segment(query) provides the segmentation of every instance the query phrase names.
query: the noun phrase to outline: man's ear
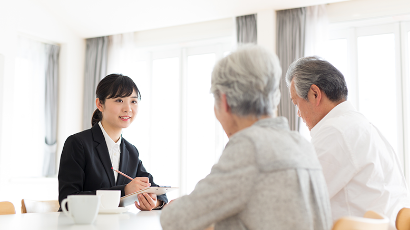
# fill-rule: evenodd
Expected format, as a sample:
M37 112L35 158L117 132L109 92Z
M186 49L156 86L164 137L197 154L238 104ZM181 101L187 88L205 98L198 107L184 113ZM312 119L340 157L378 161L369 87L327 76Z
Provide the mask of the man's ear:
M319 87L313 84L314 85L311 85L309 92L309 97L311 97L307 99L312 100L313 100L316 107L317 106L320 104L323 94L322 96L322 92L319 88Z
M221 99L220 104L221 110L222 108L224 112L230 113L231 111L231 109L228 103L227 102L226 94L221 94Z
M100 101L98 97L96 100L96 106L99 110L99 111L103 112L103 106Z

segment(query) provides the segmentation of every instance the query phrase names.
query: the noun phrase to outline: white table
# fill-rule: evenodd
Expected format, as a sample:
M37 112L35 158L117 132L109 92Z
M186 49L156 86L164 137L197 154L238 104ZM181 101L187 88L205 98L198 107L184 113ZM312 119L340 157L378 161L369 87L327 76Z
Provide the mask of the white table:
M137 229L146 230L162 230L159 219L161 211L146 211L142 212L127 212L120 214L98 214L97 218L93 224L89 225L77 225L68 217L63 213L32 213L8 215L0 215L0 230L7 230L23 229L32 230L87 230L139 230Z

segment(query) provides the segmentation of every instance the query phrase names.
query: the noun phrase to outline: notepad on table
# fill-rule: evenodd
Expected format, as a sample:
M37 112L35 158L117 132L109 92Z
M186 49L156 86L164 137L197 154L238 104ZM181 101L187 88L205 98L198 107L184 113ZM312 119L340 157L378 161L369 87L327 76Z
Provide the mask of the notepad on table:
M120 207L124 207L129 205L134 204L135 201L138 201L138 194L145 193L153 193L157 195L162 195L168 192L178 189L178 187L149 187L145 189L143 189L138 191L127 195L120 198Z

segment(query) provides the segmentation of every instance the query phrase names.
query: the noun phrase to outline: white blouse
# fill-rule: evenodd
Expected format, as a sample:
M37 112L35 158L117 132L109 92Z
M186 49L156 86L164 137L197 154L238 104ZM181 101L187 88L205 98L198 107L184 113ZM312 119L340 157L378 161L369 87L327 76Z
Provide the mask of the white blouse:
M119 170L120 156L121 150L120 152L121 137L120 135L120 139L116 142L114 142L108 134L107 134L100 121L99 123L98 123L102 131L106 142L110 157L112 165L113 168ZM115 181L116 182L117 181L118 173L114 171Z
M407 186L396 154L391 146L378 129L374 126L348 102L343 102L331 110L311 131L312 141L321 164L328 188L332 211L332 216L334 221L343 216L362 216L368 210L377 211L389 217L391 221L389 229L395 229L395 220L398 212L401 208L410 206Z

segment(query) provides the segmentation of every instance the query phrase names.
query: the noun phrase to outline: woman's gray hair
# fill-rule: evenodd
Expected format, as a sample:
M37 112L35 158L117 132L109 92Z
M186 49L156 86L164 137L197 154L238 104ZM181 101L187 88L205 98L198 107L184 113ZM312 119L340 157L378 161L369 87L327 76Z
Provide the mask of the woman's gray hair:
M281 75L281 68L277 56L272 52L260 46L254 45L243 45L234 52L219 61L215 66L212 73L211 92L214 96L217 103L220 101L221 94L225 94L232 113L240 117L253 116L259 117L263 115L272 115L280 100L280 96L279 83Z
M289 88L293 79L296 92L298 96L308 101L308 93L312 84L316 85L319 89L323 91L329 99L334 102L338 102L343 100L347 100L348 92L344 76L341 72L328 62L316 56L309 57L304 57L297 60L290 65L286 74L286 83Z

